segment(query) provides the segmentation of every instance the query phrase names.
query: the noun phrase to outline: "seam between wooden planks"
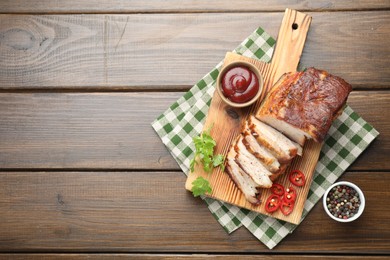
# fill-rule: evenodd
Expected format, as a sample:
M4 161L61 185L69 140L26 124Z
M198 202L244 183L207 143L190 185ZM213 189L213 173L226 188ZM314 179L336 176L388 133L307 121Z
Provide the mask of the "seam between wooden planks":
M110 15L121 14L126 15L137 14L202 14L200 13L214 14L212 13L219 14L224 13L231 14L238 13L242 14L249 13L283 13L285 9L256 10L245 9L241 11L233 10L222 10L224 9L216 10L209 10L205 9L195 10L187 9L189 10L177 10L173 9L169 10L150 10L150 11L139 9L141 10L125 11L90 11L86 10L74 11L60 11L48 12L41 11L33 12L35 11L4 12L0 12L0 15L77 15L81 14L92 15L103 15L101 14ZM381 8L356 8L358 9L350 8L328 9L319 9L297 8L300 12L315 13L321 13L328 12L326 13L349 12L378 12L389 11L390 7L385 7Z

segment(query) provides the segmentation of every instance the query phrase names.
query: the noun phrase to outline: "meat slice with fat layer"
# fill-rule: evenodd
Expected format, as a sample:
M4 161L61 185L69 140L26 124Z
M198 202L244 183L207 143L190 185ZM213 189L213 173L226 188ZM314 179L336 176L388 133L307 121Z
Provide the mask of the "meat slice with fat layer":
M261 120L263 122L271 126L287 136L287 137L301 146L303 146L306 140L306 138L310 138L310 136L303 131L285 122L274 117L267 115L263 115L265 116L258 116L257 118Z
M235 161L236 153L232 146L229 152L226 159L226 171L239 189L241 190L245 197L250 203L255 204L260 204L260 200L258 195L258 191L256 188L256 184L248 174L243 170L240 167Z
M243 137L240 135L234 148L236 152L235 162L248 174L257 185L257 187L269 188L272 186L272 182L269 177L273 174L252 154L248 151L242 141Z
M251 133L249 129L250 128L245 128L242 134L243 134L243 143L249 152L250 152L270 171L274 173L280 170L280 164L275 156L274 156L264 147L259 144L256 139Z
M280 163L284 163L288 162L297 155L298 148L293 142L281 133L275 129L260 121L253 116L250 116L249 121L249 127L252 133L255 137L258 142L269 150L270 150L273 155L277 158Z

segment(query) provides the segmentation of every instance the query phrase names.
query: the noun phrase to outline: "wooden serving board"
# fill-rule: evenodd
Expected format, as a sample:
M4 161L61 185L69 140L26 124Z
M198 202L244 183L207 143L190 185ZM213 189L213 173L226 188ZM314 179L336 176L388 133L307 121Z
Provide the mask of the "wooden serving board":
M270 89L285 72L295 72L301 55L311 20L311 17L295 10L286 9L279 32L275 50L272 59L271 63L265 63L232 53L227 53L224 62L224 66L236 60L246 60L258 67L264 79L264 85L263 92L259 100L251 107L242 109L230 107L223 102L215 90L205 124L203 129L208 129L212 124L211 136L215 139L217 144L215 152L220 153L226 156L233 140L239 135L241 126L250 114L254 114L259 108L262 101ZM219 168L215 168L211 174L204 172L201 165L197 165L194 172L189 174L186 183L186 189L191 190L193 181L200 176L208 179L213 190L211 194L207 194L207 196L241 207L277 218L291 223L298 224L301 218L304 206L310 187L313 175L318 159L322 145L311 141L307 141L303 149L303 156L294 158L294 159L284 175L281 176L275 181L287 187L292 185L288 179L288 173L292 169L299 169L306 175L306 184L302 187L296 187L297 194L297 198L294 210L290 215L284 216L279 210L271 215L265 211L265 201L269 197L270 193L269 189L262 189L261 194L262 204L257 206L253 205L247 201L242 193L235 185L228 175Z

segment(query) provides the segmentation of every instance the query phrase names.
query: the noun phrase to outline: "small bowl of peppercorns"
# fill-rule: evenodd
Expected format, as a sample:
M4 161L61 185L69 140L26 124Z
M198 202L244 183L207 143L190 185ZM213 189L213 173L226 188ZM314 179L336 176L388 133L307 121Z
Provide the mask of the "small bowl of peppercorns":
M323 205L326 213L333 219L339 222L351 222L357 219L363 213L365 206L365 198L363 193L360 188L351 182L342 181L334 184L327 189L324 195L323 200Z

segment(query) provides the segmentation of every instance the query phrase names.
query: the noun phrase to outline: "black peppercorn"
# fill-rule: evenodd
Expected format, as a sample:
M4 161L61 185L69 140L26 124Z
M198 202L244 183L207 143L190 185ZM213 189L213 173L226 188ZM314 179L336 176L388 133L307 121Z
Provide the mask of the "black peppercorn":
M360 204L359 194L353 189L348 186L344 185L339 185L334 187L330 190L326 199L327 203L327 207L331 214L336 217L342 219L347 219L354 216L358 212Z

